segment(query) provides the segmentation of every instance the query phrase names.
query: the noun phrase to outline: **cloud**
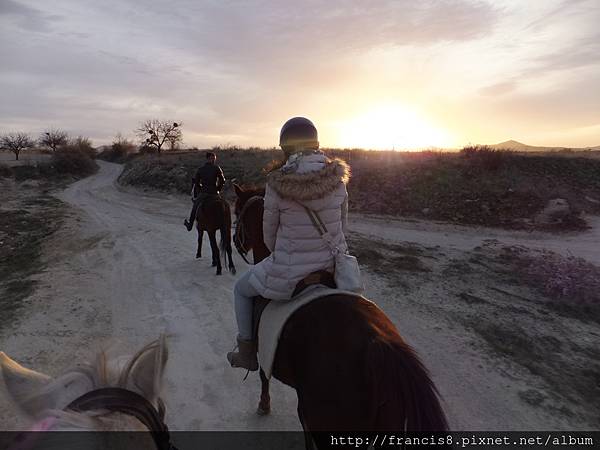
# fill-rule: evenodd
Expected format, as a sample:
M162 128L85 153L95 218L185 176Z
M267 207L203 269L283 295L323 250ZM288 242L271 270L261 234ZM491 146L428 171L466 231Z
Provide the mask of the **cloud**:
M42 128L53 125L100 139L109 139L118 131L130 133L139 121L151 115L183 121L192 146L208 142L271 145L281 121L292 115L305 114L328 120L364 107L382 98L435 103L443 91L456 92L456 104L475 91L472 100L488 102L494 106L494 120L502 115L502 106L511 111L499 124L512 120L521 101L532 103L522 107L533 114L537 108L553 109L554 102L568 102L564 110L573 111L577 120L587 120L595 100L593 95L582 99L583 107L578 111L582 75L565 76L570 71L588 71L600 52L591 20L600 8L584 14L594 3L580 1L566 14L575 33L563 33L560 40L553 40L562 17L556 2L543 7L514 7L511 12L491 1L463 0L421 1L393 0L306 0L301 2L221 0L148 0L141 5L138 0L54 0L50 2L0 0L0 93L0 127ZM527 91L539 79L553 72L566 84L543 93ZM511 34L515 15L524 14L519 23L521 35Z
M537 73L543 72L563 70L576 70L580 68L600 64L600 33L593 34L579 39L572 43L565 45L559 50L546 54L535 59L533 71Z
M41 32L45 32L50 31L52 22L58 20L59 16L51 14L44 14L39 10L25 5L13 0L2 0L0 3L0 22L16 24L20 28L28 31Z
M283 70L287 67L310 68L314 60L324 56L335 57L346 52L362 50L380 46L403 46L432 44L443 41L463 41L476 38L489 33L497 19L497 11L488 3L456 0L441 2L427 2L373 0L368 2L331 0L327 2L318 1L294 2L260 1L251 3L242 1L205 3L198 7L194 2L179 2L179 7L167 12L162 4L146 12L154 15L153 23L160 16L167 18L162 25L167 30L170 41L189 49L191 45L204 55L210 55L212 59L249 68L276 66ZM182 34L180 15L186 12ZM168 14L175 14L176 20L171 20ZM177 27L180 32L176 32L172 27Z
M501 82L481 88L479 91L482 95L489 96L500 96L511 92L515 90L517 86L516 81L512 80L511 81Z

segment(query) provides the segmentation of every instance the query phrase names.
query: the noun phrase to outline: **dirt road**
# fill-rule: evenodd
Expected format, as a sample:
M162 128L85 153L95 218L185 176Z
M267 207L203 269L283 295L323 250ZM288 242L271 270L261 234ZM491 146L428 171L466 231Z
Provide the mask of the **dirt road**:
M182 197L124 189L115 183L122 166L100 162L100 172L71 186L58 197L73 207L67 222L45 247L48 269L39 276L39 289L29 300L26 314L1 338L1 349L23 364L55 374L109 342L117 348L129 350L156 338L160 332L170 333L170 354L166 378L167 421L173 430L298 430L295 392L275 381L272 386L272 415L258 418L254 413L259 392L258 375L252 375L243 383L244 372L229 368L224 356L234 344L234 320L231 297L236 277L227 272L217 278L210 266L210 249L205 238L203 259L194 260L196 235L185 231L182 222L188 213L189 201ZM430 370L445 400L445 406L453 428L476 430L586 428L584 423L523 402L518 393L530 387L528 377L510 374L473 344L474 338L416 301L406 301L388 280L367 269L368 296L377 302L397 325L401 333L419 352ZM487 239L524 240L525 235L485 230L476 232L439 225L428 226L354 216L352 239L369 239L371 235L390 242L411 241L424 245L439 245L451 252L472 249ZM0 395L0 429L18 429L24 424L7 405L3 391ZM588 244L579 249L592 259L599 256ZM542 237L530 238L540 247L555 241ZM234 255L239 274L246 268L242 260ZM597 243L595 231L587 237ZM425 290L412 296L428 295Z

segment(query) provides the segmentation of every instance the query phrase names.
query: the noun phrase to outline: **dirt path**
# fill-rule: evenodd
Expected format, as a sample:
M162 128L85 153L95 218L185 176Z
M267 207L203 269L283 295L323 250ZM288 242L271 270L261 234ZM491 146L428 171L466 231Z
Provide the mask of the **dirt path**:
M29 301L28 311L0 341L2 350L24 364L55 374L102 344L112 341L117 348L129 349L155 339L160 332L170 333L170 356L166 378L167 421L173 430L223 430L298 429L295 392L275 381L272 386L273 414L259 419L254 413L259 391L258 377L254 375L243 383L243 372L228 367L223 355L233 347L234 327L231 293L235 277L228 273L216 278L210 265L209 246L205 239L203 260L194 260L196 233L187 233L181 223L188 213L189 202L181 197L123 189L115 183L122 166L101 162L98 174L73 184L58 197L74 207L66 224L46 246L47 271L39 276L39 288ZM585 424L525 403L518 394L529 387L527 375L506 371L474 344L474 338L437 311L415 300L432 294L432 290L413 291L410 301L386 278L366 269L367 294L381 306L397 325L401 333L420 353L445 399L447 411L453 428L477 430L585 428ZM524 235L487 230L476 230L439 225L371 219L354 215L351 226L353 240L375 238L389 242L412 242L427 246L438 245L449 253L470 250L488 238L523 243ZM557 240L548 236L527 236L528 242L540 247L567 249L598 262L598 231ZM0 396L0 429L20 428L22 424L7 407L3 392ZM235 255L238 273L245 271L245 264Z
M179 198L121 191L115 183L122 166L100 162L100 172L72 185L58 197L76 208L69 221L46 247L49 270L42 274L38 290L30 301L29 314L2 338L2 350L24 364L56 374L103 343L113 341L115 345L128 351L154 339L162 332L172 334L165 392L169 425L173 430L281 429L298 430L295 392L276 382L272 383L273 413L270 417L258 418L254 412L259 396L259 377L255 375L242 382L245 372L229 368L224 355L233 348L235 334L231 292L235 278L229 272L218 278L211 267L209 245L205 240L203 259L195 260L196 234L186 232L183 223L190 205ZM0 412L0 429L18 427L20 423L11 411L1 407ZM243 272L245 264L236 257L237 267ZM0 404L5 405L5 398L0 396Z

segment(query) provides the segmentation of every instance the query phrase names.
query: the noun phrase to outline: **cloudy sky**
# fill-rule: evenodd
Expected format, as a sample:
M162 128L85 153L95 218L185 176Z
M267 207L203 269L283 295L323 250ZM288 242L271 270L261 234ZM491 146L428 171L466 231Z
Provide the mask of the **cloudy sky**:
M132 137L137 124L147 118L182 121L185 145L202 147L231 144L269 146L277 145L280 125L291 116L304 115L316 122L323 147L357 146L379 148L451 147L472 143L495 143L512 138L533 145L600 146L600 3L596 0L505 0L497 1L329 0L325 1L175 0L0 0L0 132L24 130L37 134L47 127L61 127L72 134L90 136L96 145L109 143L117 132Z

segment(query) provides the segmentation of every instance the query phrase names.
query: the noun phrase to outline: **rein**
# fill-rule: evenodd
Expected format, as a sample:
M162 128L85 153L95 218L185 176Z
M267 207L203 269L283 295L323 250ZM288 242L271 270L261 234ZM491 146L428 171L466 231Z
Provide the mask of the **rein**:
M170 441L170 436L168 428L164 421L165 408L162 400L158 400L158 409L153 406L148 400L141 395L127 389L110 387L112 388L102 388L91 391L79 397L69 404L65 409L77 412L83 412L93 410L108 410L114 412L120 412L135 417L147 427L151 433L154 441L159 450L178 450Z
M252 265L246 257L249 251L245 245L246 238L244 222L244 217L246 213L251 206L258 201L264 201L264 197L256 195L247 200L247 201L244 205L237 219L236 224L234 239L234 243L238 252L243 259L247 264Z

